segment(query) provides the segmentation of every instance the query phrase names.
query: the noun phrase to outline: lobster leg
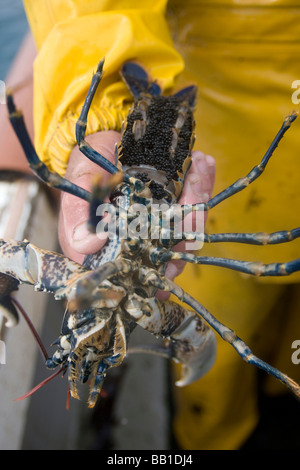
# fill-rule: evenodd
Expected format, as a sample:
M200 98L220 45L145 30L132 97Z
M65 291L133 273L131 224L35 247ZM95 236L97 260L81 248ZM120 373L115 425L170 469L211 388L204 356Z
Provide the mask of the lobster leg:
M198 256L189 253L169 251L160 251L160 261L167 262L173 260L181 260L195 264L206 265L212 265L226 268L247 274L264 277L267 276L286 276L294 273L300 271L300 258L284 263L272 263L266 264L255 262L242 261L231 259L214 257ZM158 259L154 257L153 259Z
M98 86L102 78L103 72L103 68L104 60L101 60L99 64L96 72L93 76L91 84L84 104L79 118L76 124L76 139L79 146L80 151L89 159L100 166L102 168L112 174L117 172L120 170L103 156L93 149L84 139L86 131L87 123L87 116L93 99Z
M162 276L156 270L145 268L141 268L139 277L141 282L146 285L150 285L162 290L169 292L176 296L179 300L190 306L195 311L197 315L208 323L222 338L224 340L233 346L233 347L245 362L252 364L273 376L284 384L300 399L300 386L292 379L278 370L254 355L248 345L237 336L235 332L220 322L203 306L172 281Z
M292 123L296 119L298 114L297 112L294 112L286 117L280 129L271 144L260 163L253 168L245 177L240 178L234 183L209 200L207 203L199 203L188 205L182 205L182 218L191 212L196 211L208 211L226 199L241 191L247 187L261 175L265 169L274 151L283 137L286 131L288 130Z
M93 376L92 382L90 388L90 392L88 400L88 407L92 409L95 405L100 393L101 392L105 377L106 377L106 373L109 366L102 359L97 365L96 370Z
M35 174L38 177L49 186L77 196L83 200L90 201L91 197L89 192L62 177L57 173L48 169L46 165L42 162L38 156L32 143L26 128L22 112L16 109L13 99L12 92L8 89L7 96L7 103L10 121L21 144L27 159L30 167Z
M224 233L208 234L203 232L203 228L198 229L194 229L191 231L181 231L179 226L175 229L176 215L171 207L169 216L170 222L168 227L165 231L161 228L159 243L160 246L163 247L169 244L173 245L183 240L188 241L193 241L197 240L203 243L220 243L229 242L256 245L272 245L284 243L292 241L300 237L300 227L297 227L291 230L284 230L271 233L264 232L242 233ZM180 222L183 216L182 209L187 209L187 212L190 214L189 210L192 210L191 206L186 205L181 207L177 213ZM160 214L159 222L163 227L162 214Z
M119 314L117 314L115 322L109 326L107 322L108 318L97 321L97 316L83 326L84 332L82 328L73 332L73 337L71 341L71 348L68 360L70 365L69 370L69 382L71 397L79 399L77 381L86 382L91 375L90 392L88 402L90 408L94 407L102 387L106 372L110 367L114 367L121 364L126 353L126 346L127 340L124 325ZM111 346L110 333L113 327L115 331L113 344ZM112 317L112 311L108 316Z
M214 333L198 315L171 301L161 302L155 297L146 299L141 297L134 293L127 302L125 306L126 311L133 317L137 323L146 330L157 336L170 340L170 355L175 361L183 364L184 368L181 379L175 383L180 386L187 385L197 380L207 373L214 364L216 356L216 342Z
M247 244L258 245L271 245L289 242L294 240L300 237L300 227L298 227L289 231L281 231L270 233L261 232L255 233L228 233L206 234L201 234L200 240L206 243L211 243L230 242ZM187 240L195 240L200 235L192 232L190 233L187 232L183 234L182 239Z
M80 379L86 381L92 369L93 365L97 366L102 357L96 347L98 341L101 336L101 343L104 349L108 348L110 337L110 329L106 320L97 318L97 315L92 315L88 322L73 330L70 342L70 351L68 359L69 365L69 378L68 376L71 396L74 398L79 399L77 383ZM84 365L84 369L82 371L82 364ZM111 317L111 312L109 317Z
M120 314L117 314L116 317L115 334L114 338L113 351L112 355L108 355L98 362L96 368L96 372L93 377L91 381L90 388L90 392L88 400L88 407L92 409L95 405L101 391L106 374L106 371L111 367L115 367L120 365L123 361L126 353L127 345L127 339L124 325L122 320Z
M272 245L290 242L300 237L300 227L287 231L279 231L271 233L264 232L250 233L224 233L208 234L203 232L194 230L190 232L184 232L180 233L180 238L175 234L173 226L168 230L168 238L164 238L164 233L161 232L162 236L159 240L159 248L151 249L152 255L154 257L171 241L171 246L181 241L191 242L196 241L200 242L202 247L204 243L237 243L263 246L268 245Z
M242 190L254 181L262 174L274 151L283 137L286 131L288 130L292 123L297 117L297 113L293 111L293 113L286 117L281 127L267 151L260 163L253 168L245 177L240 179L208 201L207 204L210 210L213 206L214 207L224 200Z

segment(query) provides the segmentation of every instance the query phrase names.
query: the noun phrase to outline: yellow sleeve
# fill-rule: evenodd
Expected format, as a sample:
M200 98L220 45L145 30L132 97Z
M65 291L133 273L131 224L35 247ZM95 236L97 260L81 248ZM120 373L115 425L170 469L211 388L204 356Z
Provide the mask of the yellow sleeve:
M75 144L75 125L78 118L94 72L100 59L105 58L105 74L93 102L88 118L87 135L98 131L110 129L119 130L128 110L130 94L119 78L119 69L125 61L134 59L144 64L146 68L151 70L164 89L172 86L176 75L183 69L183 61L173 46L165 18L166 0L147 0L141 1L109 0L46 0L40 3L33 0L24 0L27 16L37 45L38 55L34 65L34 107L35 145L39 156L48 166L61 174L65 171L69 155Z

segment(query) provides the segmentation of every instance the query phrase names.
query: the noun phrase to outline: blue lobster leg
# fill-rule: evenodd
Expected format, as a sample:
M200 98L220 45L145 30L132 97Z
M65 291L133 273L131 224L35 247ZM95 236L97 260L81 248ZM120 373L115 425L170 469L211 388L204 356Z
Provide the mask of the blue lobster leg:
M204 241L206 243L213 243L230 242L247 244L258 245L271 245L289 242L296 239L300 237L300 227L298 227L289 231L279 231L271 233L260 232L256 233L229 233L207 234L202 234L201 241ZM198 234L192 233L183 233L183 240L193 240L197 239Z
M114 174L120 170L103 156L92 148L84 139L86 131L87 123L87 117L90 107L98 86L102 78L103 74L103 68L104 60L101 60L99 64L96 72L93 76L92 81L79 118L76 124L76 138L80 151L89 159L93 162L97 164L102 168L112 174Z
M173 245L183 240L188 241L193 241L198 240L205 243L222 243L226 242L247 244L264 246L265 245L272 245L290 242L300 237L300 226L291 230L286 230L269 233L265 232L239 233L222 233L208 234L194 230L190 232L184 231L177 236L173 227L169 227L166 238L161 237L160 244L162 246L168 245L170 239Z
M222 338L224 340L233 346L233 347L245 362L252 364L273 376L284 384L294 393L296 397L300 398L300 386L292 379L278 370L254 355L248 345L241 339L237 336L235 332L220 322L203 306L172 281L158 274L155 270L144 268L140 269L140 281L147 285L151 285L157 288L171 293L177 297L182 302L188 305L218 333Z
M264 277L267 276L286 276L294 273L300 271L300 258L284 263L273 263L265 264L258 262L252 262L216 257L198 256L188 253L163 250L154 250L149 255L151 262L157 261L164 262L168 262L172 260L181 260L192 263L202 265L211 265L226 268L247 274Z
M7 92L7 103L9 114L9 118L15 132L21 144L24 151L30 167L35 174L44 182L49 186L77 196L83 200L90 201L91 197L89 192L64 178L54 171L50 171L46 165L41 161L37 154L29 136L23 117L22 112L16 109L13 99L12 93L9 89Z
M295 112L290 115L286 117L281 127L267 151L260 163L253 168L245 177L238 180L230 186L214 197L207 203L209 208L210 209L229 197L244 189L245 188L254 181L262 174L274 151L283 137L286 132L290 127L292 123L297 117L297 113Z
M182 210L183 214L188 215L189 212L196 211L208 211L226 199L241 191L258 178L262 174L274 151L286 132L297 117L298 113L294 112L286 117L280 129L271 144L260 163L253 168L245 177L240 178L234 183L209 200L207 203L201 203L189 205L183 205Z
M124 81L128 87L131 93L135 99L139 99L143 94L147 94L153 96L157 96L161 95L161 87L157 83L152 81L149 77L147 73L144 68L133 62L126 62L123 66L121 71L121 75Z

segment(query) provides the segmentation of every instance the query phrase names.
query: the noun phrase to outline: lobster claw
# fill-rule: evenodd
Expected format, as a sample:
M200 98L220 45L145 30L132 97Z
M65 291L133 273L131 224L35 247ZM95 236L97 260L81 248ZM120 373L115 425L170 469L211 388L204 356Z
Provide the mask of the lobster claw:
M203 319L193 312L174 302L170 301L160 302L157 297L147 298L143 298L133 293L125 306L127 311L141 327L147 330L156 336L164 337L168 344L167 349L169 356L176 362L183 364L182 377L176 383L177 386L185 386L199 379L209 371L215 362L217 345L215 334Z
M182 325L185 327L180 329L180 331L172 333L172 357L176 362L179 361L183 366L180 379L176 381L176 385L180 387L188 385L196 381L206 374L211 369L215 362L217 347L216 337L214 333L199 317L194 316L188 321L188 325Z

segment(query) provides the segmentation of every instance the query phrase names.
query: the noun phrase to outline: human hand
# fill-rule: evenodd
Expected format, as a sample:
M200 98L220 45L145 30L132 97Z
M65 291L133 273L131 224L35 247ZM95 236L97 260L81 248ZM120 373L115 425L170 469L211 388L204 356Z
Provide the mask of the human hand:
M62 250L68 257L81 264L85 255L97 252L104 246L105 240L100 239L96 234L89 233L86 224L89 216L88 203L67 193L63 193L61 199L58 234ZM203 202L207 202L211 197L215 176L215 162L213 158L195 150L192 154L193 161L185 180L184 188L178 204L191 204ZM65 178L90 191L93 178L98 173L103 173L103 185L107 181L110 175L89 160L75 147L71 153ZM104 131L90 135L86 139L89 144L111 162L115 160L114 153L115 143L120 141L121 135L114 131ZM172 280L182 272L185 262L181 261L175 261L168 264L166 276ZM185 242L181 242L176 247L177 251L186 249Z

